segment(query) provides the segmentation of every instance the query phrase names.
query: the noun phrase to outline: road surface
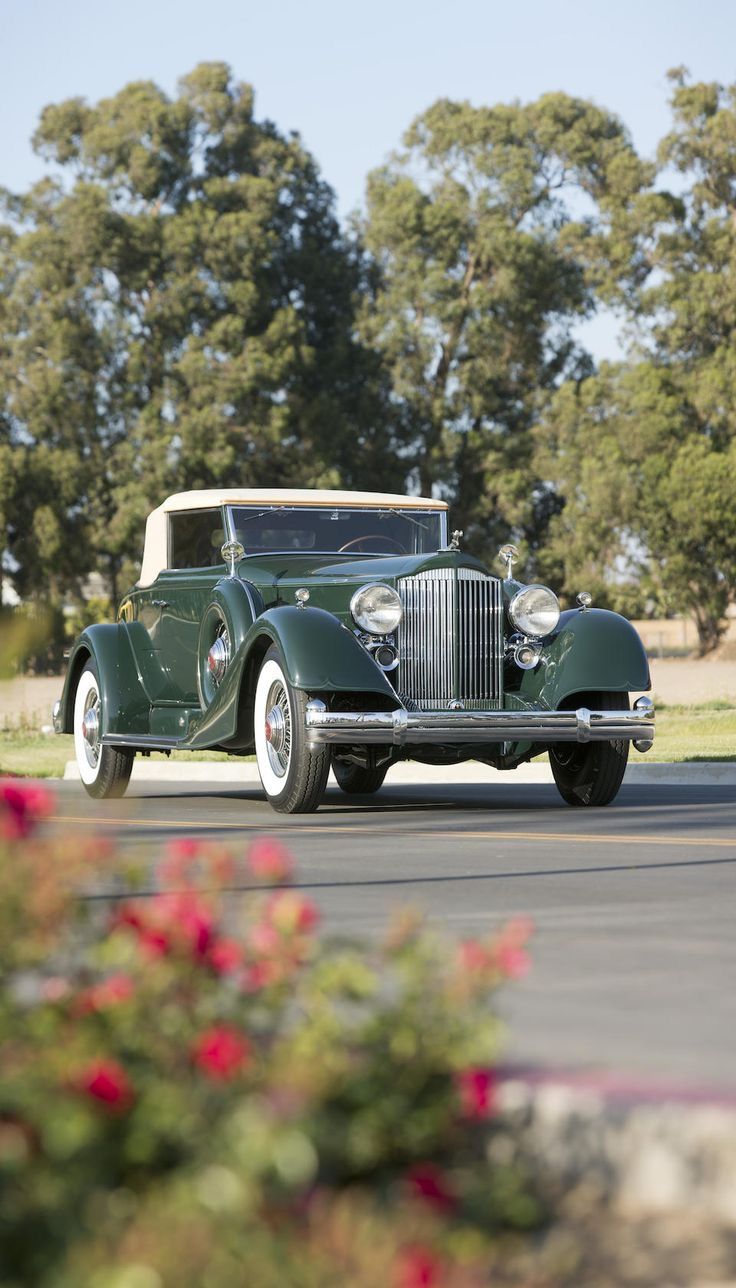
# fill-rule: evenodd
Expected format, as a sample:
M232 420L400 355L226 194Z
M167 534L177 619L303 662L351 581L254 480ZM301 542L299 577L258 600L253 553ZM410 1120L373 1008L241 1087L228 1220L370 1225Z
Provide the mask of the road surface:
M257 789L165 783L134 786L123 801L92 802L76 783L58 784L58 808L48 827L59 832L94 827L117 840L123 855L159 846L166 838L188 834L224 840L237 851L262 832L286 840L298 862L298 884L320 904L327 929L371 935L381 930L391 909L403 903L421 908L452 937L475 936L517 914L531 915L536 924L531 975L505 990L501 1007L509 1023L507 1059L557 1066L617 1069L705 1086L736 1089L736 790L732 787L624 786L615 805L597 811L564 807L554 787L542 785L386 786L375 798L348 798L332 787L317 815L290 817L275 814Z

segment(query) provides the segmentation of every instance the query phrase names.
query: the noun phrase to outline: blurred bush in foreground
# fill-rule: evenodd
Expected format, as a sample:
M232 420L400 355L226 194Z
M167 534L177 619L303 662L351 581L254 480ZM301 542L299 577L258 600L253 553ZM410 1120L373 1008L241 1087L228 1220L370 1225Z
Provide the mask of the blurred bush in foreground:
M527 970L528 923L515 920L498 937L444 945L411 914L400 915L375 947L318 938L318 910L291 882L292 860L276 840L257 839L243 859L213 844L184 840L170 844L157 862L153 893L132 895L121 889L123 862L99 839L49 843L38 837L37 822L53 809L53 798L39 787L0 781L0 1036L3 1045L0 1084L0 1278L4 1288L142 1288L251 1286L465 1288L486 1283L500 1232L532 1225L537 1210L519 1170L487 1161L494 1130L494 1076L501 1029L490 1004L500 983Z

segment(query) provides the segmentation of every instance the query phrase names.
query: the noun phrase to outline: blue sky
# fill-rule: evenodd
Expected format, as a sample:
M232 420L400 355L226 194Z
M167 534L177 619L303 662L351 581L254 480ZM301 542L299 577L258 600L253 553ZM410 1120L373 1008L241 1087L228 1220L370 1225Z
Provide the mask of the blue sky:
M269 5L248 0L127 0L113 5L103 0L0 0L2 31L0 93L0 186L20 190L43 172L28 142L43 105L77 94L93 101L113 93L131 79L152 79L172 94L178 77L203 60L223 60L256 89L256 115L274 120L283 130L298 129L335 191L343 216L361 202L365 175L395 147L412 118L439 96L468 99L478 104L519 98L525 100L556 88L590 98L619 113L631 130L638 149L650 155L668 124L666 70L684 62L695 78L736 82L736 7L732 0L623 0L614 5L596 0L531 0L518 4L488 0L375 0L360 5L332 0L279 0ZM610 325L600 333L604 349Z

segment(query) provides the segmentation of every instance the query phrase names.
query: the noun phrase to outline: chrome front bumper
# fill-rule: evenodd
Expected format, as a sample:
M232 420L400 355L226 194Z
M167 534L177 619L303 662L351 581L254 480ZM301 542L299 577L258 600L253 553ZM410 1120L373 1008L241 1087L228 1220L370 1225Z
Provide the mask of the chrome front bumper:
M649 750L654 738L655 707L649 698L641 697L635 702L633 710L594 711L581 707L576 710L490 711L468 710L432 712L413 712L403 708L387 712L331 712L320 699L311 699L306 708L307 744L313 750L326 744L387 744L391 745L514 742L552 743L621 740L632 741L639 752Z

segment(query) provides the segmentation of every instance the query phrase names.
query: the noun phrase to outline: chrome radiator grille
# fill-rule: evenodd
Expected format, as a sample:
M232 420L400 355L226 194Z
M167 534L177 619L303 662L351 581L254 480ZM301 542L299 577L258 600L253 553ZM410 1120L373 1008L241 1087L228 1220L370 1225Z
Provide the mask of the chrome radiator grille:
M501 700L502 631L501 582L471 568L439 568L398 580L397 589L404 606L404 614L398 634L399 665L395 681L402 701L411 709L429 710L446 708L450 701L457 698L468 708L499 707Z

